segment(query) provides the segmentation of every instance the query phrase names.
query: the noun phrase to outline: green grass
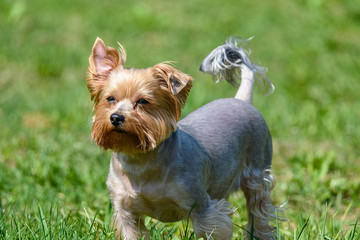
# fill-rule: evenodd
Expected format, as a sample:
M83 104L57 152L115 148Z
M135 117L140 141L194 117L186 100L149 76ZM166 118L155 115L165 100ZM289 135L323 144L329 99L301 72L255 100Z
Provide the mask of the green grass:
M166 60L176 61L179 68L196 79L187 104L183 112L183 116L213 99L233 96L237 90L226 84L215 85L209 77L197 71L203 58L229 35L247 37L256 36L250 43L252 60L269 68L268 76L276 86L275 94L267 97L262 96L256 87L254 104L263 114L272 132L274 143L273 169L277 177L277 184L273 192L274 202L279 205L287 201L286 215L288 222L278 223L278 235L285 239L360 239L359 217L360 213L360 130L359 126L360 112L359 92L360 88L360 5L354 0L255 1L218 1L212 0L174 1L155 0L150 3L146 1L89 1L1 0L0 6L0 239L114 239L110 220L112 211L105 182L109 164L110 152L104 152L92 143L90 137L92 106L85 82L88 57L97 35L109 45L117 47L117 40L126 47L128 55L126 66L147 67ZM192 228L185 223L165 224L146 218L147 225L155 239L193 239ZM234 239L241 239L246 220L245 205L242 193L231 195L230 202L239 209L233 218L236 224Z

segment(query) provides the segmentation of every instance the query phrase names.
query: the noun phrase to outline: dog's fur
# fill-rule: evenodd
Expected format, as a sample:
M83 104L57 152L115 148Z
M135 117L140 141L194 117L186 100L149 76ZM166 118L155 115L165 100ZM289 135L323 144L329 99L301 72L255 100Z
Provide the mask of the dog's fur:
M270 194L274 181L270 171L272 156L272 143L269 130L261 114L250 104L240 99L234 98L216 100L195 111L179 122L180 114L192 85L192 78L166 63L161 63L146 69L123 68L126 58L125 49L120 46L121 51L105 46L104 42L98 38L93 47L89 62L87 85L94 103L94 111L92 136L96 143L102 147L113 151L107 183L114 211L114 220L117 238L130 239L137 239L142 235L146 237L147 233L142 221L144 214L165 222L179 221L186 218L189 213L197 236L212 239L231 239L233 231L233 224L231 217L233 210L226 199L233 190L242 189L246 197L249 223L247 236L252 234L260 239L274 239L274 229L269 223L274 217L274 208L271 204Z

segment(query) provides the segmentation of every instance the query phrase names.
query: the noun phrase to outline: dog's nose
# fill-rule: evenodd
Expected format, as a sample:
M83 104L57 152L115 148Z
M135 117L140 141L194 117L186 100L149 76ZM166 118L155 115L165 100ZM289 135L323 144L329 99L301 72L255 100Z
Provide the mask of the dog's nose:
M125 121L125 119L124 115L114 114L113 113L110 117L111 124L115 126L118 126Z

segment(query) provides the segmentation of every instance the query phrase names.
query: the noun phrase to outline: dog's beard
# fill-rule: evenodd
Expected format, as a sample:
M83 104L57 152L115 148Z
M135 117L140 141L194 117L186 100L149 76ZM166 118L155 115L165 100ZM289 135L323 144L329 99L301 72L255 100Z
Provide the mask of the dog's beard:
M176 128L176 120L162 114L155 114L154 116L148 115L145 116L134 118L127 117L127 121L119 127L114 127L107 118L95 117L95 119L92 130L92 137L99 146L106 150L109 149L116 152L122 152L127 154L131 154L150 151L156 148L158 144L170 135Z

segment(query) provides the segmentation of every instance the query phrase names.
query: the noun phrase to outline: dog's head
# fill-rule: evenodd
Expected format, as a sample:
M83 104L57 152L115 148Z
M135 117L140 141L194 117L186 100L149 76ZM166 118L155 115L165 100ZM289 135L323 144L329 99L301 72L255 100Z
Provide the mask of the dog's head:
M94 44L89 60L89 64L87 82L87 86L91 96L91 100L94 100L94 112L92 132L92 137L98 145L105 149L110 149L117 152L123 152L127 154L131 154L153 150L161 142L171 134L171 132L176 130L176 123L179 119L181 114L181 109L184 105L192 85L192 78L166 63L161 63L146 69L128 69L123 67L126 59L126 54L124 49L120 44L120 52L116 49L110 47L106 47L104 43L101 39L97 38Z

